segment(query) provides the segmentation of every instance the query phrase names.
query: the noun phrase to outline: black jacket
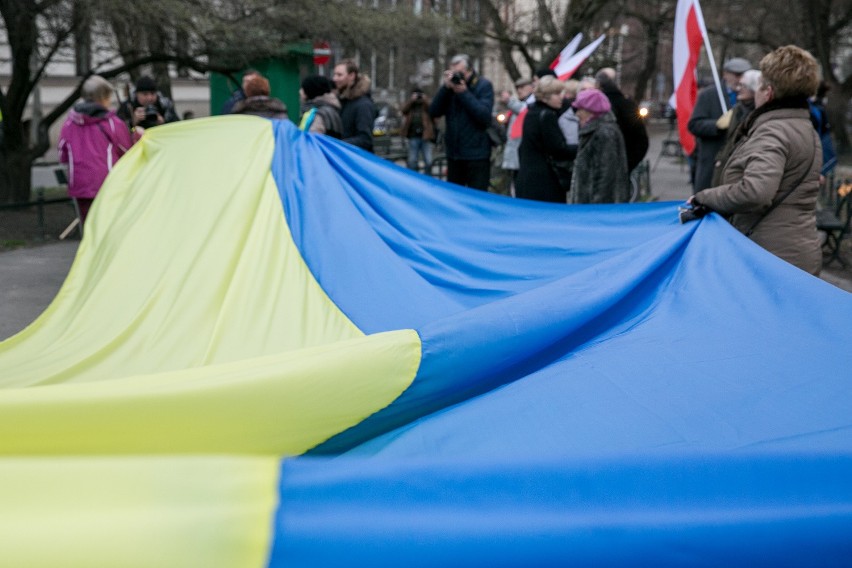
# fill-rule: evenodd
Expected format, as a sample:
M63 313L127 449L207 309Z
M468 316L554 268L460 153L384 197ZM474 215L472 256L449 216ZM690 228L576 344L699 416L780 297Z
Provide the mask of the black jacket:
M707 188L711 187L716 157L725 144L726 136L726 131L717 129L716 123L723 113L717 90L714 85L703 89L699 92L692 114L687 125L688 131L696 137L695 161L695 174L693 192L697 192Z
M177 122L179 118L175 110L173 102L168 98L158 93L157 99L153 105L157 109L157 113L164 117L164 123ZM137 100L135 95L129 100L124 101L120 106L117 112L118 117L127 124L129 129L133 128L132 117L135 109L142 106ZM143 120L139 125L144 128L148 128L157 126L156 121Z
M633 101L625 96L617 87L602 85L601 89L609 100L619 128L623 136L626 150L628 172L632 171L644 158L649 146L648 134L644 123L640 117L638 105Z
M491 155L491 141L486 132L491 123L494 94L492 83L474 73L467 85L467 90L459 94L442 85L429 107L429 113L434 119L445 115L445 135L444 140L447 158L454 160L489 160Z
M359 75L353 85L340 92L342 129L343 141L371 152L373 151L373 126L376 116L376 110L370 94L370 79L363 75Z
M567 144L558 123L558 112L544 103L536 101L529 109L524 120L522 140L519 150L520 167L515 183L517 197L549 202L566 203L566 192L560 187L557 177L550 165L549 160L565 161L574 159L577 152L577 146Z

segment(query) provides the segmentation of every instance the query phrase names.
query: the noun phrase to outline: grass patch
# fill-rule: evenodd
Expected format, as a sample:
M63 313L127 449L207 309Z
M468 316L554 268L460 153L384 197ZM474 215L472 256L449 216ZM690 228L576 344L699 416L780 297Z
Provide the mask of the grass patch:
M7 240L0 240L0 249L13 250L13 249L25 247L28 244L27 241L18 239L9 239Z

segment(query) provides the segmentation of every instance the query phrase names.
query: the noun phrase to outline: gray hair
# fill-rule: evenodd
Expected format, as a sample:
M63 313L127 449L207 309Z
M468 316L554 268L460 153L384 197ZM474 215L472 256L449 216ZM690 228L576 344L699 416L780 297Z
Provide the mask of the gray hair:
M85 101L94 102L99 102L104 100L111 99L113 91L113 87L111 83L102 77L97 75L93 75L84 81L81 90L81 96Z
M745 88L753 92L757 92L760 86L761 71L754 69L750 69L743 73L740 79L740 84L742 88Z
M472 70L472 65L470 56L466 54L458 54L453 56L451 60L451 66L459 63L464 61L466 70Z
M578 94L580 83L577 79L570 79L565 82L565 87L566 93L574 97Z

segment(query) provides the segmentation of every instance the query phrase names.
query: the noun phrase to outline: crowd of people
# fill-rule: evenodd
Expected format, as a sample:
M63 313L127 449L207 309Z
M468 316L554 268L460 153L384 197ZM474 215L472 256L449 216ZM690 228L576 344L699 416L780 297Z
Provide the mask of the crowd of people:
M560 81L549 68L515 82L516 96L500 96L509 119L501 139L494 117L495 95L491 82L476 72L468 55L453 56L433 97L415 86L401 108L403 121L400 133L407 143L407 167L431 174L440 118L449 183L488 191L492 175L491 156L496 145L502 150L502 166L514 197L558 203L624 203L631 198L630 174L645 158L650 142L636 103L621 93L615 70L607 67L582 80ZM822 263L814 216L820 177L833 162L824 110L818 104L819 68L812 55L796 46L782 47L765 56L756 70L743 58L731 58L723 66L724 89L707 88L700 92L687 127L696 139L696 151L690 158L694 195L689 201L691 219L715 210L729 219L732 225L775 254L812 273L818 273ZM62 129L59 144L60 160L69 163L69 194L79 202L82 220L110 168L150 128L178 120L173 103L159 92L152 77L139 77L132 96L120 103L117 113L110 110L113 92L110 82L94 75L83 84L81 102L74 107ZM369 79L352 59L336 63L331 77L311 75L301 80L299 122L300 129L333 137L368 151L373 151L373 125L376 114ZM240 86L222 108L222 114L244 114L280 119L289 117L287 106L271 94L269 80L255 69L245 71Z
M549 68L537 71L531 80L523 79L515 83L518 96L509 98L505 105L513 114L510 120L510 139L503 157L503 167L508 171L513 182L513 192L516 197L561 203L620 203L629 201L631 196L630 174L645 158L649 143L646 127L640 116L638 105L622 93L618 85L614 68L603 68L592 77L576 80L560 81Z
M403 120L400 132L408 147L407 167L431 175L440 119L448 182L488 191L492 175L491 157L495 146L500 146L512 193L520 198L557 202L592 203L623 202L629 199L628 174L647 152L648 139L636 105L619 91L613 69L603 69L595 80L560 82L549 69L538 71L533 78L516 82L518 97L505 101L512 112L509 137L501 138L494 117L495 97L492 83L476 71L468 54L454 55L433 98L415 85L401 109ZM60 138L61 159L69 163L69 194L79 200L91 200L114 163L147 129L179 120L173 103L159 91L153 78L144 75L137 80L132 95L120 103L116 114L108 110L113 92L104 79L92 78L110 94L106 100L91 100L90 89L83 88L83 100L70 114ZM377 115L369 77L362 73L354 60L345 59L335 64L331 78L313 74L301 80L299 117L292 116L301 129L334 137L367 151L373 151L373 124ZM221 108L221 114L244 114L276 119L291 118L285 103L272 95L269 80L254 68L244 71L239 86ZM121 145L97 136L105 123L114 131L123 123ZM102 156L118 152L110 158L94 160L87 152L71 150L81 144Z

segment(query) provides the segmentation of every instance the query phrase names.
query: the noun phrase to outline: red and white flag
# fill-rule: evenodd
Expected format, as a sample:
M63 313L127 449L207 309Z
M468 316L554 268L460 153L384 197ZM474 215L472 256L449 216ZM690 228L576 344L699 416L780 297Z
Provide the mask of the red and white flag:
M702 45L707 34L703 16L698 0L679 0L677 5L674 25L673 62L674 93L670 102L671 106L676 109L681 146L687 155L691 155L695 148L695 138L687 129L687 124L692 113L697 96L697 84L696 69Z
M595 51L605 38L605 35L601 35L600 37L578 52L571 56L564 59L560 58L558 65L552 67L560 80L566 80L570 78L590 55Z
M582 33L575 36L565 47L551 64L550 67L556 74L559 79L564 81L570 78L573 74L600 44L606 36L602 35L579 52L575 53L577 48L583 37ZM528 109L524 108L517 116L514 120L509 136L512 139L522 138L523 123Z
M558 76L560 72L556 70L560 66L560 62L568 61L576 52L583 37L583 33L578 33L566 46L549 66Z

